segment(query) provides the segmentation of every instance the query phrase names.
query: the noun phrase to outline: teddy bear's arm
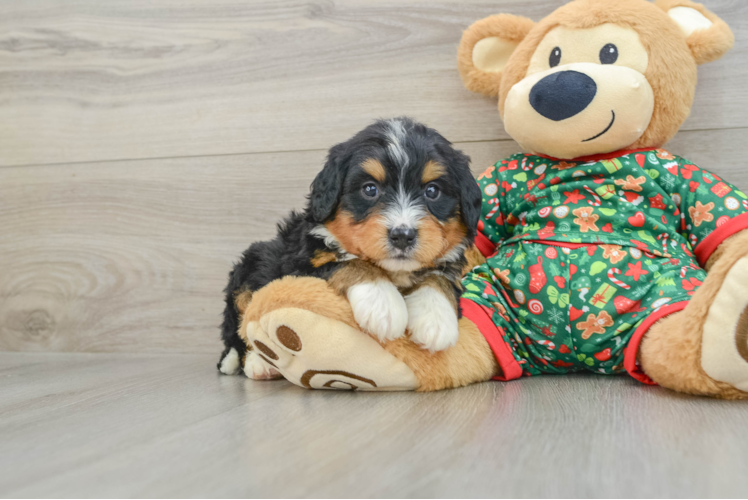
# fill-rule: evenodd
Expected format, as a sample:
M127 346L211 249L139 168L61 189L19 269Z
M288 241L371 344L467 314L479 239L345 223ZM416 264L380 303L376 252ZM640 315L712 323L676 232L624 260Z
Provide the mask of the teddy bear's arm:
M512 236L510 232L511 228L507 223L506 216L507 212L503 206L507 186L512 187L502 177L501 172L511 162L518 163L514 157L510 157L491 166L478 176L477 181L482 193L482 202L481 213L478 224L478 231L475 242L476 246L485 257L492 255L500 242Z
M661 185L672 185L672 197L676 202L680 201L678 208L681 214L680 231L689 242L701 266L706 266L712 255L731 236L748 228L748 197L734 185L680 157L676 157L673 161L677 166L671 164L665 176L675 177L669 182L665 178Z

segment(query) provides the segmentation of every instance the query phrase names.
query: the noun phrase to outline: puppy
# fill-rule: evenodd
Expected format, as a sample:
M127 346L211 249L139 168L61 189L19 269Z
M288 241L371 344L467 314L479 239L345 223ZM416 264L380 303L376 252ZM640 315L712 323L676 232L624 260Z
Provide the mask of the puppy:
M461 279L466 262L464 251L473 244L481 206L481 192L469 169L469 159L436 131L408 118L397 118L376 122L330 150L324 168L313 181L307 207L302 213L294 212L278 225L278 234L273 241L253 243L231 271L225 293L225 307L222 334L225 348L218 366L223 373L237 373L241 367L250 378L270 378L278 374L246 346L238 332L241 313L251 299L251 293L272 281L288 275L321 277L348 299L360 327L381 341L397 339L409 331L411 340L433 352L455 345L458 337L459 299L462 292Z

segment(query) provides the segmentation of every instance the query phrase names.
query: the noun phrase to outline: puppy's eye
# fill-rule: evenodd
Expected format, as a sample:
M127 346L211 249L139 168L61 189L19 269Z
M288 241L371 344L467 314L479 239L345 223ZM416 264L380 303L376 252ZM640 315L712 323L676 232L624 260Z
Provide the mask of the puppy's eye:
M618 57L618 50L615 44L607 43L601 50L599 54L600 62L603 64L613 64L617 61Z
M438 186L431 184L426 187L424 194L429 200L435 200L439 197L441 192Z
M378 197L379 193L378 187L373 183L367 183L363 185L361 190L364 197L371 199L374 199Z
M562 54L560 47L555 47L552 51L549 58L549 64L551 68L554 67L558 66L560 62Z

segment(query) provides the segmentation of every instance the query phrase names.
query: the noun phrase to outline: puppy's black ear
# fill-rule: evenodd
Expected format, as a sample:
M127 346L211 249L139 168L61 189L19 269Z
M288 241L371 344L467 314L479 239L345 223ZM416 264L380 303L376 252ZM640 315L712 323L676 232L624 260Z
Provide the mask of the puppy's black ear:
M467 228L467 236L471 239L475 237L482 206L482 194L479 186L472 174L469 167L470 162L470 158L462 152L455 150L455 160L458 165L461 212L463 222Z
M447 149L442 151L450 165L458 186L460 197L460 208L462 220L467 229L467 235L471 240L475 237L482 207L482 195L481 190L471 172L469 167L470 163L470 158L459 150L453 149L450 145Z
M345 150L344 144L339 144L330 149L324 168L315 178L311 186L311 193L309 199L309 209L315 222L323 222L332 214L337 205L342 193L343 183L347 169L343 161L343 154Z

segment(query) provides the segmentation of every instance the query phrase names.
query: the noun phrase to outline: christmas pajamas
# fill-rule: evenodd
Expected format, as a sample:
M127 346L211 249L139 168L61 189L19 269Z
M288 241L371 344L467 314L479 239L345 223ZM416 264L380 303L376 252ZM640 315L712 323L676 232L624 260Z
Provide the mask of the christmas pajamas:
M487 263L473 269L464 279L463 311L482 331L498 360L504 380L544 373L563 373L586 370L607 374L625 371L643 382L652 382L637 367L636 355L641 338L655 321L682 308L706 278L703 266L711 254L726 237L748 227L748 196L716 176L662 150L644 150L571 161L561 161L533 155L515 155L488 168L477 180L484 194L477 246L487 257Z

